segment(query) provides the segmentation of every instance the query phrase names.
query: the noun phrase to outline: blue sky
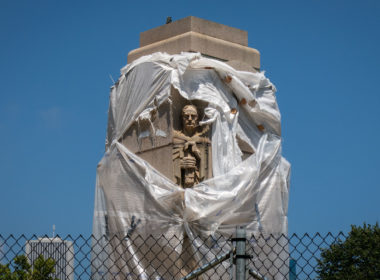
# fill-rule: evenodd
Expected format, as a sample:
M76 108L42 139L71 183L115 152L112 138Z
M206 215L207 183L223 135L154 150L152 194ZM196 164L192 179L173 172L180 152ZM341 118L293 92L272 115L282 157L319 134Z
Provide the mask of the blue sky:
M139 47L139 33L163 24L169 15L175 20L191 15L239 28L248 31L249 45L261 51L262 68L278 89L277 95L283 121L283 154L292 163L292 173L289 206L289 233L348 231L351 224L374 223L380 220L379 146L380 130L380 91L378 87L380 58L380 2L376 0L350 1L196 1L27 1L1 0L0 5L0 191L0 234L50 234L54 223L59 234L91 234L95 184L96 166L104 151L109 89L112 84L110 77L118 78L120 68L126 64L128 51Z

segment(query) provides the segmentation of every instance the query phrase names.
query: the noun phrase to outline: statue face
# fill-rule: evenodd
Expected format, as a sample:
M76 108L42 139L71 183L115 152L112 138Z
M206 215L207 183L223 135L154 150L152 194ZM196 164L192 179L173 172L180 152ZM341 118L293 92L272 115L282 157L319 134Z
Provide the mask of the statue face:
M186 130L194 130L197 126L198 119L198 115L196 107L192 105L188 105L184 107L182 113L183 124L183 128Z

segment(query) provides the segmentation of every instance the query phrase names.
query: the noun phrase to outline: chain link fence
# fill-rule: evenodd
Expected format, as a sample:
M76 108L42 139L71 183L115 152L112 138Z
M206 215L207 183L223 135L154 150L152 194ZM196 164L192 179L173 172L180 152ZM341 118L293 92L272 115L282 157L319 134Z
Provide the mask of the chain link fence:
M233 264L236 260L233 255L234 238L209 236L205 238L196 238L191 241L187 238L160 236L149 236L144 238L138 235L133 235L129 238L109 237L103 237L102 242L107 241L112 251L108 249L104 252L95 252L94 247L102 240L98 240L93 236L57 236L53 238L23 235L19 236L10 235L6 236L0 235L0 265L11 264L10 268L14 268L13 259L19 255L25 255L31 264L40 255L54 259L56 272L54 276L61 280L94 279L96 274L98 279L234 279ZM337 234L330 233L323 235L318 233L313 235L308 234L287 236L259 235L248 236L245 242L246 249L247 279L318 279L317 266L317 261L320 256L321 250L340 240L345 240L346 235L341 232ZM208 265L212 267L200 276L192 278L183 278L194 270ZM154 274L142 271L138 264L148 261L150 271L155 271ZM202 250L194 251L194 243L207 245L208 251ZM94 263L104 260L105 253L108 264L99 269ZM138 248L138 252L130 250L132 244L134 248ZM183 252L188 254L178 254L178 247ZM138 261L134 260L135 254L139 254ZM118 250L118 244L124 249Z

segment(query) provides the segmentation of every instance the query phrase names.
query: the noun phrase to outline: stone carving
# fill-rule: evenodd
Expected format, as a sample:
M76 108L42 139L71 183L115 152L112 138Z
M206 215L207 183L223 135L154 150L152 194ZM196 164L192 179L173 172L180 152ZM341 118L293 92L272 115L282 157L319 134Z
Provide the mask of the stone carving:
M204 126L203 128L199 126L197 108L193 105L185 105L182 110L182 131L176 130L173 131L173 152L174 176L176 180L176 183L184 188L190 188L207 178L211 177L211 147L209 138L205 135L209 129L208 125Z

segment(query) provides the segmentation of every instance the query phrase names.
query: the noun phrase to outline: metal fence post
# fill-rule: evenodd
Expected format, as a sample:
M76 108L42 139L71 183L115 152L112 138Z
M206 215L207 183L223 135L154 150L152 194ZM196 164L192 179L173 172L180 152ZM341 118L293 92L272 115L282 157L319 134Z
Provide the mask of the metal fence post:
M246 232L245 227L239 225L236 229L236 280L246 280Z
M296 271L296 267L297 263L296 260L292 259L290 259L289 264L289 280L296 280L297 277L295 276L297 275Z

